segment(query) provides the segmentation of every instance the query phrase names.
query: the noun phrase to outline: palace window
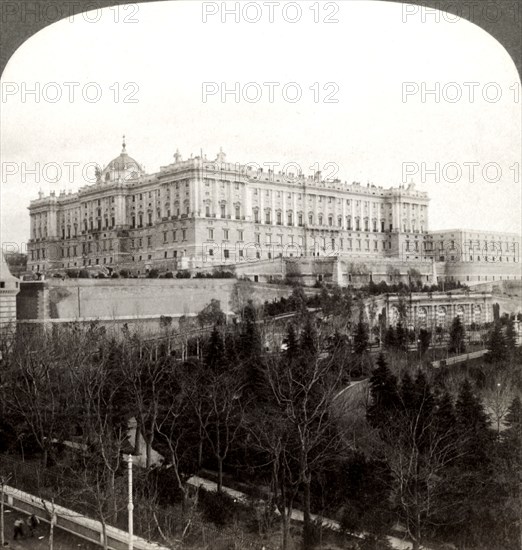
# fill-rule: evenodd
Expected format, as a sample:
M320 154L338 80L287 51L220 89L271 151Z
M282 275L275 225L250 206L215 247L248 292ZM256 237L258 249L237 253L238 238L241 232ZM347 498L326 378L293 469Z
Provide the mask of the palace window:
M229 230L227 229L223 229L223 236L224 240L228 240L229 238Z
M238 205L236 205L235 210L235 219L238 220L240 219L240 206Z
M213 240L214 238L214 230L212 228L208 228L208 238L209 240Z
M226 218L226 205L222 204L220 208L221 212L221 218Z

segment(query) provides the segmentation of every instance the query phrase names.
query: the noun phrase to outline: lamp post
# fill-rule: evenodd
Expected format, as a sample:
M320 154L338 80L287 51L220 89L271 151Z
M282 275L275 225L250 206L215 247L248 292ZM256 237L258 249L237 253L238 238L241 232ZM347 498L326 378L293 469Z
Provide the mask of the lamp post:
M134 507L133 502L133 474L132 470L133 462L132 455L133 454L129 453L128 458L128 521L128 550L133 550L133 511Z

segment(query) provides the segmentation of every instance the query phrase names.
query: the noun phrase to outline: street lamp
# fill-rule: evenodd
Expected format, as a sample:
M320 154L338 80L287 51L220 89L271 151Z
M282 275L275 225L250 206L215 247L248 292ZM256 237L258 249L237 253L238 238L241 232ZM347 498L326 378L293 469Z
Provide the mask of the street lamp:
M133 472L132 468L133 464L133 455L129 453L127 462L128 466L128 550L133 550L133 542L134 538L133 533L133 511L134 507L133 500Z

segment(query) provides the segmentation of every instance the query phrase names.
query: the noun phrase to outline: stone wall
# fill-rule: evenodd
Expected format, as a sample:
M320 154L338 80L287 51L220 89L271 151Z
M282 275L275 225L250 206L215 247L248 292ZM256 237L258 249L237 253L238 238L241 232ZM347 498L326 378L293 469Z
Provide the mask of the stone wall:
M45 281L33 282L23 282L17 301L18 307L18 321L27 324L45 322L49 324L78 321L87 322L97 320L116 327L126 324L131 329L141 328L148 332L158 332L161 328L161 316L171 317L175 323L182 316L195 316L213 299L219 300L222 310L229 315L251 300L257 304L278 299L291 293L292 288L286 285L258 284L232 279L50 279Z

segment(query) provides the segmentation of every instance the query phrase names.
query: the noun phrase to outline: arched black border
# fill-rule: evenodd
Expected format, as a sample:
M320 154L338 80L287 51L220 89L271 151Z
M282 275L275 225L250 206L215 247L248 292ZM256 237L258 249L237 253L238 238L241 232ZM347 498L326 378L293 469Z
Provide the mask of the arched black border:
M518 71L520 77L522 77L522 1L515 0L408 0L408 4L412 4L441 10L454 15L459 15L478 25L500 42L511 56ZM0 75L4 70L6 64L18 48L30 37L43 28L65 17L59 17L54 21L42 21L30 20L25 22L13 20L2 15L6 13L7 5L11 5L21 13L24 3L29 9L33 4L38 4L56 8L56 13L70 14L71 4L75 5L75 13L88 10L132 3L127 0L0 0L3 5L0 8ZM137 0L137 4L158 0ZM393 2L399 2L399 0L383 0ZM48 8L46 14L53 13ZM343 2L352 0L336 0Z

